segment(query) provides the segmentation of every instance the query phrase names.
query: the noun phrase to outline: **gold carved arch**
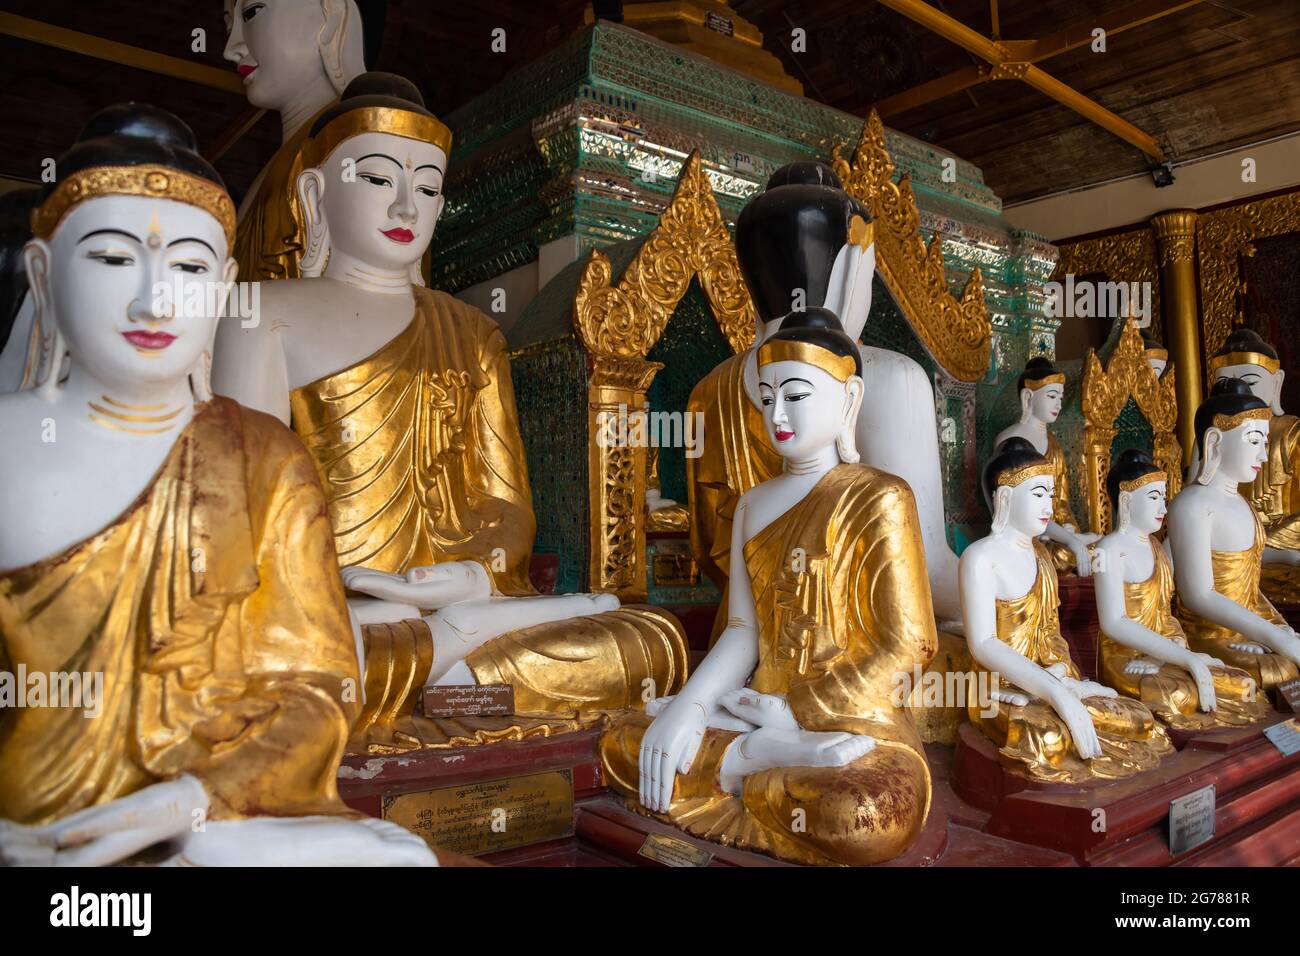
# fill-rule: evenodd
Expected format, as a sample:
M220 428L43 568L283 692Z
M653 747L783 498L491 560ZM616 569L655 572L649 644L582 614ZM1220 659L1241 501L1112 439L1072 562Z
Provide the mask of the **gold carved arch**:
M838 143L832 151L832 166L847 192L867 207L875 223L876 268L926 350L946 372L961 381L974 382L983 378L989 367L992 331L979 268L973 270L959 300L952 295L946 279L941 237L936 235L927 247L920 233L920 214L908 175L893 183L894 164L886 146L884 127L876 110L871 110L850 163L844 159Z
M1111 529L1111 509L1106 487L1113 442L1117 432L1115 421L1131 396L1153 429L1152 456L1155 464L1167 473L1167 497L1171 500L1181 487L1182 452L1176 436L1177 404L1175 393L1175 369L1171 364L1159 377L1148 363L1140 332L1131 316L1126 322L1118 344L1104 369L1094 349L1090 350L1085 360L1081 388L1081 403L1085 423L1084 460L1090 529L1103 535Z
M613 416L647 413L646 393L661 365L646 359L693 278L697 277L715 318L733 351L742 352L752 345L756 330L756 315L741 273L734 245L697 152L692 152L684 165L669 204L616 284L611 286L612 264L607 256L595 249L582 270L573 306L574 326L588 353L590 371L588 389L590 540L589 585L593 590L612 591L628 601L646 596L645 537L645 503L647 480L647 448L600 440Z

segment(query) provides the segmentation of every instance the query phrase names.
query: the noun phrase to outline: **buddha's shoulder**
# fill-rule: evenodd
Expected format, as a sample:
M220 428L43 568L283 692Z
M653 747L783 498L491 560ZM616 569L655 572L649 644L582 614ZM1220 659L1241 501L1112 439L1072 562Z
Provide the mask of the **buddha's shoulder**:
M299 438L293 431L274 416L242 405L230 398L218 395L213 398L214 411L239 429L245 454L251 457L264 457L268 460L280 460L301 457L310 460L309 454Z
M833 478L845 508L869 510L878 513L910 508L915 513L915 500L912 490L906 481L897 475L860 463L839 465Z
M430 319L436 323L452 322L463 328L467 326L484 337L494 333L501 334L499 324L480 309L443 291L414 286L413 291L417 301Z

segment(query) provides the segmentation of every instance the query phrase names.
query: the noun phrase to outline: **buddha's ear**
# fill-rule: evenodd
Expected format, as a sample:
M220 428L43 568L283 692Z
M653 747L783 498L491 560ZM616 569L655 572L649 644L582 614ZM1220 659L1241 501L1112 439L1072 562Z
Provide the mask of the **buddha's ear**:
M1003 485L996 488L993 497L993 517L991 533L998 533L1005 529L1009 521L1011 508L1011 499L1013 491L1011 487Z
M1223 434L1221 430L1211 426L1205 431L1202 442L1203 450L1200 471L1196 478L1197 484L1208 485L1217 471L1222 457L1222 446Z
M361 36L362 26L358 11L353 0L321 0L324 23L317 37L318 47L327 76L337 93L341 94L351 80L365 71L364 56L364 42Z
M319 277L323 272L329 256L329 231L323 208L323 195L326 188L326 178L321 168L309 168L303 170L298 177L296 186L304 231L304 249L300 262L300 272L303 277Z
M66 346L55 317L50 286L50 247L44 239L34 238L26 243L22 252L33 308L33 321L37 334L32 340L26 364L31 371L31 383L42 397L51 401L57 392L66 350Z
M1022 421L1029 418L1033 392L1030 388L1022 388L1020 393L1021 417Z
M860 460L860 455L856 447L856 425L864 394L864 382L860 376L852 375L845 383L845 401L840 431L836 439L837 452L842 462L856 465Z
M1279 369L1273 376L1274 382L1274 391L1271 404L1273 413L1277 415L1283 414L1283 409L1281 405L1281 398L1285 373L1284 370Z
M1132 493L1121 489L1116 502L1115 526L1120 529L1126 529L1130 522L1130 510L1132 497Z

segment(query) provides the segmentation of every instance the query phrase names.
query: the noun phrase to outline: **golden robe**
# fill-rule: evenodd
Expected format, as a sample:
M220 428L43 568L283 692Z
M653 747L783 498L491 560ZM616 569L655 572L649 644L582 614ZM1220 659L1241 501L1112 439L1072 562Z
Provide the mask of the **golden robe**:
M877 742L872 752L846 766L834 768L786 767L748 775L739 796L722 791L719 776L725 750L740 734L709 729L690 773L677 775L667 821L698 837L804 864L861 865L882 862L903 853L921 833L929 808L931 783L922 745L908 710L895 704L900 684L935 655L936 639L921 534L911 491L902 480L862 465L841 464L826 474L804 499L746 543L743 553L755 596L760 659L748 686L761 693L785 696L803 730L869 735ZM639 812L638 757L642 737L651 720L642 713L624 716L601 738L601 756L607 779ZM792 548L803 548L807 563L801 571L790 568Z
M688 402L688 414L702 413L704 440L699 458L687 458L691 545L696 562L723 593L713 631L715 641L725 626L728 606L727 585L733 516L740 497L751 488L782 473L783 458L771 446L762 412L749 398L744 386L744 370L748 352L725 359L695 386ZM966 719L961 707L917 706L912 707L923 741L955 744L958 726ZM929 670L941 675L970 670L970 657L964 637L938 631L939 648Z
M476 560L489 572L495 591L510 596L536 593L527 577L536 527L504 336L490 317L445 293L415 288L415 315L408 327L366 359L291 392L291 422L314 459L326 494L340 564L396 573L444 561ZM479 684L513 684L517 714L540 718L532 721L473 721L447 735L401 718L394 737L370 741L377 746L448 745L548 733L573 726L593 711L642 705L648 687L654 697L675 693L684 681L688 659L682 627L670 614L651 608L626 607L614 612L533 626L493 639L464 659ZM358 726L388 727L410 711L433 662L431 639L424 623L367 626L367 712Z
M1047 448L1044 456L1052 466L1054 478L1053 505L1052 521L1059 525L1078 528L1070 503L1069 492L1069 475L1065 454L1058 441L1049 431L1047 435ZM1077 562L1073 551L1066 545L1053 541L1042 541L1058 573L1077 574Z
M238 264L238 280L243 281L300 278L299 262L305 246L297 190L297 180L303 169L302 151L315 121L314 117L299 128L289 140L281 145L267 165L253 197L249 200L238 222L235 244L232 253Z
M1145 656L1139 651L1117 641L1102 632L1100 636L1100 680L1126 696L1142 701L1165 725L1178 729L1195 730L1248 725L1268 715L1272 711L1265 699L1257 699L1257 688L1250 674L1236 667L1211 667L1217 706L1214 712L1200 711L1197 684L1185 668L1163 663L1156 674L1138 675L1126 673L1125 668L1132 660ZM1126 616L1184 649L1188 646L1182 628L1171 612L1174 584L1171 564L1163 548L1152 538L1150 544L1154 559L1153 573L1144 581L1124 583Z
M1240 491L1251 503L1264 524L1266 545L1277 549L1300 550L1300 419L1292 415L1278 415L1271 418L1267 463L1251 484L1240 485ZM1300 568L1279 564L1264 564L1261 571L1261 588L1270 600L1287 603L1300 602Z
M336 775L359 694L356 654L324 504L312 462L292 434L273 419L220 397L200 406L149 486L129 508L102 531L41 562L0 574L0 669L104 674L100 716L87 719L80 708L44 707L0 710L0 818L39 826L187 772L201 780L211 798L211 819L349 813L336 794Z
M1269 691L1280 684L1300 676L1300 669L1293 661L1274 653L1256 654L1232 649L1230 644L1248 642L1246 638L1227 628L1198 615L1183 605L1180 598L1176 605L1176 612L1191 648L1196 651L1209 654L1231 666L1245 671L1253 677L1259 690ZM1214 590L1264 619L1283 626L1286 622L1260 589L1261 561L1265 544L1265 530L1256 513L1256 536L1251 548L1238 552L1212 551Z
M1085 760L1079 757L1065 723L1046 700L1034 699L1019 707L992 700L969 700L970 720L999 746L1001 754L1036 779L1075 783L1095 778L1121 778L1156 767L1173 748L1165 731L1145 705L1124 697L1092 697L1081 701L1092 717L1102 751L1100 756ZM1038 570L1033 586L1022 598L996 601L997 638L1040 667L1064 664L1069 678L1082 679L1059 628L1057 576L1042 542L1034 542ZM1014 687L1003 677L998 677L1003 690Z

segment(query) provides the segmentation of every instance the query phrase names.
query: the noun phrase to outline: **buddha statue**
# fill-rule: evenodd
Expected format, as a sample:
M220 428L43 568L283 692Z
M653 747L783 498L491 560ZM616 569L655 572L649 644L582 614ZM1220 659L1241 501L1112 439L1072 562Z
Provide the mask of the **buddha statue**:
M1210 373L1214 380L1229 378L1245 382L1255 396L1267 404L1273 413L1268 422L1268 459L1242 490L1259 515L1265 529L1265 549L1261 574L1261 589L1271 600L1289 603L1300 602L1300 522L1300 417L1283 413L1281 398L1284 376L1276 350L1252 329L1240 328L1230 334L1224 345L1209 361Z
M400 76L369 72L352 82L341 101L313 123L299 186L307 240L302 279L262 283L260 322L222 322L213 375L217 390L290 423L313 456L323 485L345 584L358 595L351 605L365 629L368 713L409 715L419 689L428 684L513 686L515 714L534 719L495 729L476 722L452 735L458 744L553 731L586 715L637 705L681 685L687 664L684 636L675 617L652 608L620 607L614 594L538 596L527 577L536 525L504 338L494 320L460 300L414 283L443 205L442 187L451 132L425 109L418 91ZM430 738L407 730L390 742L402 748Z
M1125 696L1142 701L1165 726L1185 730L1201 730L1250 724L1271 712L1267 702L1257 698L1255 681L1245 670L1227 666L1213 655L1192 651L1172 610L1174 582L1170 559L1155 536L1162 528L1166 511L1167 476L1144 451L1130 449L1123 452L1108 474L1107 487L1117 527L1096 544L1095 588L1100 626L1100 669L1102 681Z
M782 473L783 457L769 439L760 409L757 351L788 317L807 307L827 307L839 317L850 339L858 340L870 313L876 254L870 212L844 191L834 171L820 162L797 161L774 172L762 193L745 207L736 225L736 244L741 268L758 314L754 347L721 363L694 387L687 410L703 413L703 435L711 436L698 459L687 459L692 548L699 566L724 591L729 571L732 516L740 497L754 486ZM942 622L958 622L961 614L956 599L956 556L947 543L941 469L933 387L920 365L904 355L884 349L858 345L865 372L862 412L855 425L857 446L865 464L901 477L911 487L918 510L935 613ZM726 623L720 613L715 632Z
M39 322L53 330L57 371L67 359L67 378L51 373L35 388L0 397L0 438L11 457L0 481L0 673L28 675L20 695L41 675L63 695L0 709L0 863L107 865L165 843L161 860L189 864L433 864L423 840L386 821L360 818L341 803L335 780L359 694L356 650L316 469L295 435L273 419L211 394L207 379L212 339L236 266L228 251L234 237L235 209L217 173L198 155L190 129L168 112L127 103L98 112L58 164L59 176L35 211L24 263ZM170 299L158 290L174 285L182 292Z
M1157 378L1161 377L1168 366L1168 351L1163 344L1152 335L1148 329L1142 329L1141 333L1144 349L1144 355L1150 368L1154 371Z
M600 739L605 778L630 806L705 839L807 865L861 865L882 862L905 852L922 830L930 805L931 781L923 749L908 710L895 704L896 676L924 666L935 652L936 640L919 520L909 486L901 479L858 463L854 428L864 389L861 351L830 311L812 306L791 316L757 351L758 382L768 439L785 461L782 473L747 490L733 512L728 625L680 693L620 718Z
M1024 438L1013 437L1003 442L985 468L981 482L993 516L991 533L965 549L960 560L960 586L966 637L982 681L990 683L980 700L970 700L970 721L997 745L1004 760L1034 778L1073 783L1099 778L1122 778L1156 767L1172 749L1166 732L1143 703L1118 696L1115 690L1082 678L1059 627L1057 573L1040 538L1055 514L1054 484L1057 467Z
M994 447L999 447L1009 438L1018 437L1026 440L1052 464L1054 483L1052 516L1043 535L1048 553L1057 571L1085 576L1090 572L1089 546L1100 537L1096 534L1078 532L1069 501L1068 470L1063 450L1048 427L1060 416L1065 388L1065 375L1057 371L1048 359L1040 356L1031 359L1018 379L1017 388L1020 397L1021 411L1019 420L998 434Z
M336 101L349 82L365 71L364 21L356 0L224 0L228 36L223 55L237 66L250 105L279 114L281 125L281 146L259 174L240 205L235 253L242 281L298 277L304 244L296 182L303 168L302 150L313 120Z
M1270 691L1279 684L1300 676L1300 640L1261 590L1261 566L1268 549L1263 521L1242 492L1270 461L1270 434L1275 412L1240 378L1220 378L1194 416L1198 461L1194 480L1186 485L1170 506L1168 538L1172 553L1177 594L1176 611L1191 649L1248 672L1261 690Z

